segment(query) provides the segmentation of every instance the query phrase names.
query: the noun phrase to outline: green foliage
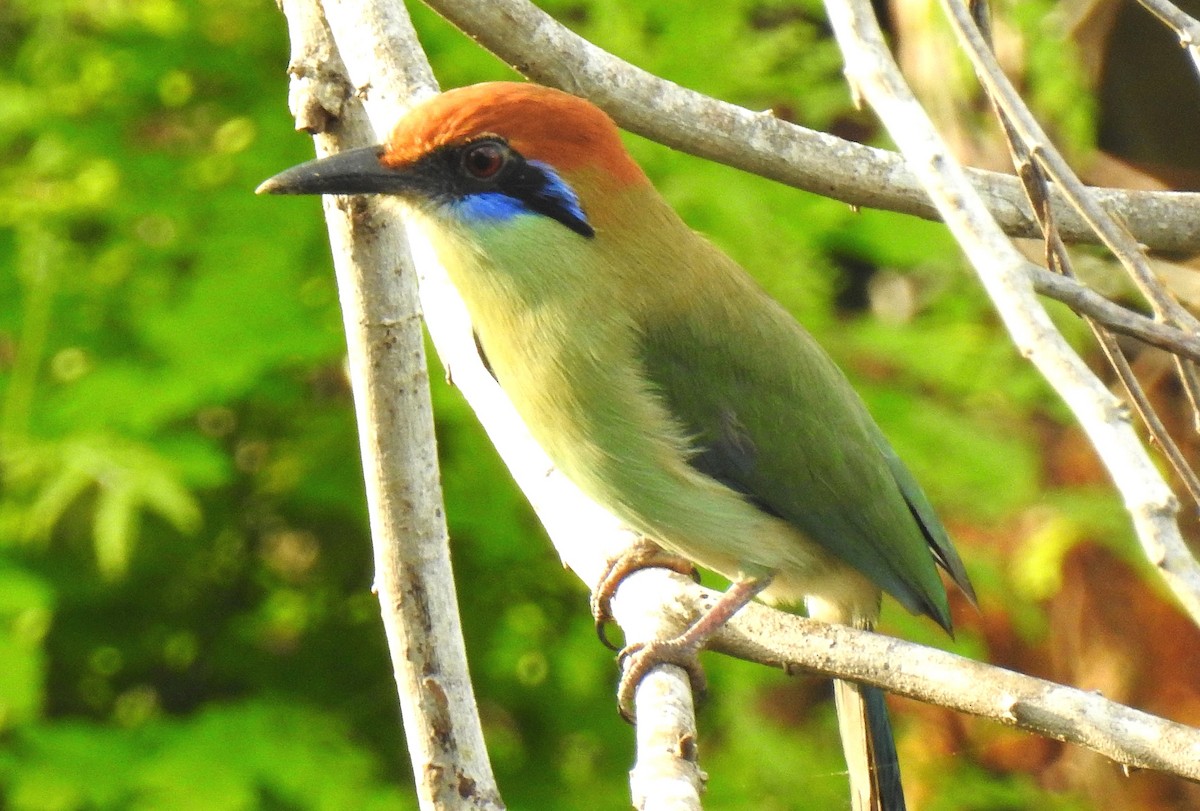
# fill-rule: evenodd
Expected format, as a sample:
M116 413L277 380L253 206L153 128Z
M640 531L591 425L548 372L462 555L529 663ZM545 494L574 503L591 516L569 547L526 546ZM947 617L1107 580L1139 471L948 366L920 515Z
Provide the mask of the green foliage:
M1030 104L1041 116L1056 143L1068 154L1083 155L1096 145L1096 104L1094 96L1089 90L1083 62L1079 57L1078 45L1058 33L1063 21L1057 16L1061 9L1057 4L1043 0L1021 0L1005 4L1005 8L1029 45L1026 61L1028 73L1028 95Z
M379 781L376 758L351 741L345 723L329 714L280 702L250 701L231 705L213 704L186 719L154 719L121 727L68 721L30 731L22 737L18 770L14 758L0 762L0 774L7 772L9 806L17 811L49 811L72 808L195 811L241 811L260 808L365 809L404 809L417 807L408 793ZM139 716L138 702L149 697L143 694L130 701L129 716Z
M260 0L17 0L0 7L0 807L15 809L410 808L414 803L387 655L378 625L352 407L341 369L344 339L317 202L253 197L257 181L311 154L286 115L286 25L272 3ZM995 529L1042 497L1076 530L1118 536L1117 504L1105 495L1045 492L1032 418L1053 419L1059 407L1013 351L941 227L890 215L861 213L630 137L634 154L688 220L736 256L807 324L845 367L952 525ZM623 807L632 741L611 705L616 667L591 634L584 590L560 565L459 396L433 371L443 477L468 645L492 755L506 799L513 808ZM813 126L872 135L870 119L851 108L837 55L816 0L664 3L623 0L556 0L545 7L598 44L674 81ZM703 745L712 809L844 806L844 782L829 705L803 682L713 657ZM412 10L439 75L448 87L515 74L419 5ZM1052 807L1029 783L986 774L955 757L928 808L962 807L962 796L983 798L971 807ZM867 315L856 268L884 269L918 285L921 305L903 323L883 323ZM1008 571L991 550L973 544L963 554L993 594L1007 586ZM888 621L926 642L944 639L892 608ZM767 707L771 699L795 711L781 718Z
M200 527L200 507L167 458L143 446L118 438L80 434L49 442L36 443L11 440L3 453L8 486L14 498L29 490L29 502L23 511L13 511L15 535L28 541L47 542L70 509L88 496L93 496L90 511L97 569L108 578L124 575L141 513L157 514L180 532L193 533Z
M43 708L44 692L45 651L43 647L52 616L52 591L46 582L30 573L0 561L0 661L5 664L0 670L0 732L31 722L38 718Z

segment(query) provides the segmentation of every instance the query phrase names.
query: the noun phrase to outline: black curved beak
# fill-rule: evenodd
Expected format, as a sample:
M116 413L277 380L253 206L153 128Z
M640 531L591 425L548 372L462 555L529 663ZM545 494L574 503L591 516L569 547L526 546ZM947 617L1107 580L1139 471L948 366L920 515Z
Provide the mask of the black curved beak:
M383 145L348 150L292 167L266 180L257 187L256 194L361 194L398 193L410 185L405 172L386 167L379 161L384 151Z

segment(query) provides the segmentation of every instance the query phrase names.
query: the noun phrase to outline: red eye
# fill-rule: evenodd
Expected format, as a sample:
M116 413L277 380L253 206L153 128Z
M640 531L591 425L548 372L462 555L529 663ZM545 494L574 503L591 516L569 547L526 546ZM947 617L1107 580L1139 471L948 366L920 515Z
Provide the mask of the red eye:
M485 141L469 147L462 155L462 166L467 173L474 178L481 180L486 180L495 176L504 166L506 158L505 152L499 144L489 141Z

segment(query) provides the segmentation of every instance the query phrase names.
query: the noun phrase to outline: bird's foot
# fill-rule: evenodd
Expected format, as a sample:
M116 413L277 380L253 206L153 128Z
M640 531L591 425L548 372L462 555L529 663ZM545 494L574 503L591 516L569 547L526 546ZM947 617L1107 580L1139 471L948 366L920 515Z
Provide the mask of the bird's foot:
M637 688L650 671L660 665L676 665L687 673L693 695L697 698L704 696L707 690L707 680L698 658L699 651L703 648L704 640L698 642L688 638L689 634L685 633L672 639L632 644L623 649L618 658L622 673L617 692L618 711L627 723L634 723L634 700Z
M667 552L653 542L643 536L619 555L609 561L601 578L593 591L590 602L597 635L602 644L614 651L620 649L607 638L606 625L612 619L611 601L622 581L635 571L647 568L665 568L690 577L699 583L699 575L694 565L685 558Z
M652 669L660 664L677 665L687 671L694 695L700 697L705 693L707 682L698 660L698 654L705 646L710 638L735 614L744 607L771 582L769 578L737 580L707 611L681 634L672 639L635 643L622 650L618 658L622 672L617 694L619 713L628 722L633 723L634 699L638 685Z

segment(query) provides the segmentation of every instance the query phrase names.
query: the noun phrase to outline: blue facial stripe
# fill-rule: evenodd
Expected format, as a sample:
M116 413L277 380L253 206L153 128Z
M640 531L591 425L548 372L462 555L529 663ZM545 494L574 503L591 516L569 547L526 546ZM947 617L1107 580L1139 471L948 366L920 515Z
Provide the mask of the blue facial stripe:
M549 165L536 161L527 161L520 171L493 189L473 192L453 201L452 207L459 216L468 221L492 223L504 222L521 215L543 215L558 221L577 233L590 238L593 232L574 191Z
M457 214L468 221L497 222L507 221L519 215L536 213L529 208L524 201L497 191L474 193L457 201L452 205Z

